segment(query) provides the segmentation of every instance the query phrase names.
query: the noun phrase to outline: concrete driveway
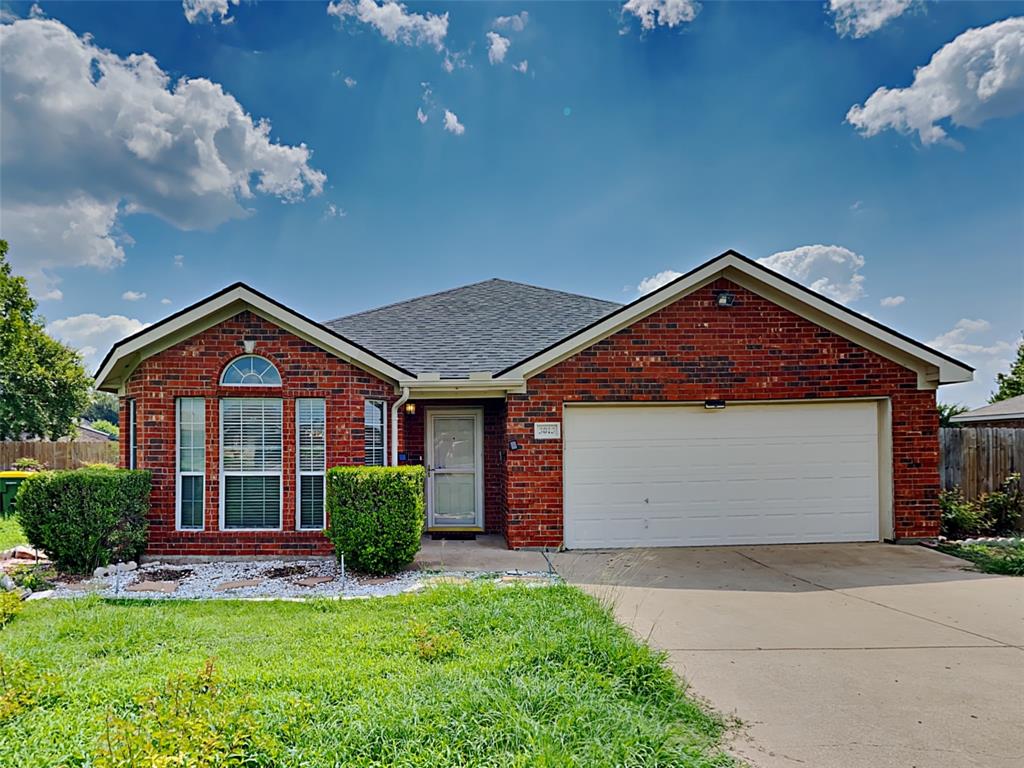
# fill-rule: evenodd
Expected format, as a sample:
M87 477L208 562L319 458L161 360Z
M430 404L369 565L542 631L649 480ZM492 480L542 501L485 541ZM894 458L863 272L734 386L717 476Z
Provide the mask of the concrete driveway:
M692 691L722 713L742 721L729 748L757 768L898 768L1018 768L1024 764L1024 580L965 572L963 561L918 547L871 544L705 548L644 549L561 553L550 557L563 578L612 603L619 620L667 654L674 669L689 682Z

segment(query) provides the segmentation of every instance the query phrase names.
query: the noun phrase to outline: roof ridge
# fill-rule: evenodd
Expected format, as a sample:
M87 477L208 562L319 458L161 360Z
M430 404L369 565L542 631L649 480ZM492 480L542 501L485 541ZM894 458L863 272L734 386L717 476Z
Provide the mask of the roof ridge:
M493 277L447 289L405 299L323 321L323 325L358 317L377 312L382 310L395 308L425 299L441 296L473 287L495 282L522 286L545 291L575 298L581 298L615 306L622 306L616 302L566 291L538 286L533 284Z

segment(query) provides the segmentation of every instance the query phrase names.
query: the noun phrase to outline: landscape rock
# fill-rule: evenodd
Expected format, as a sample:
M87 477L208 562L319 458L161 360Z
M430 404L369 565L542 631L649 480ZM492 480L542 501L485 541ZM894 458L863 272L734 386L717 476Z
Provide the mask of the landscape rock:
M174 593L178 587L178 582L174 581L141 581L126 587L125 590L129 592L150 592L168 594Z
M137 570L138 564L134 561L129 561L124 564L123 570L128 572Z
M214 591L218 591L218 592L258 586L264 582L264 579L260 578L250 579L222 582L214 587Z
M108 573L108 569L104 567L96 567L93 572L93 578L97 579L106 577Z
M4 573L0 578L0 588L4 591L10 591L14 589L16 585L12 578L8 574Z
M48 598L54 594L55 590L50 589L32 593L32 594L25 599L29 600L36 600Z

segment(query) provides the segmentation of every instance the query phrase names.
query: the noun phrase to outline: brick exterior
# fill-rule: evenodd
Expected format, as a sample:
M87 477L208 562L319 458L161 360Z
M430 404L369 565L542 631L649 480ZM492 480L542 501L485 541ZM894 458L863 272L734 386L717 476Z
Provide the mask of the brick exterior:
M507 454L507 542L513 548L561 545L563 538L561 441L533 441L533 421L561 421L564 402L749 400L890 397L892 419L894 518L896 538L932 537L938 534L938 424L934 390L918 390L916 374L722 278L529 379L526 393L507 397L507 438L517 440L523 449ZM715 307L716 292L727 289L736 295L735 305L727 310Z
M127 398L136 401L138 467L154 473L148 555L328 555L333 549L320 531L296 531L295 397L317 397L326 399L327 439L327 467L364 463L363 424L365 398L395 401L394 386L330 354L247 311L143 361L130 377L121 406L121 423L127 425ZM282 531L218 531L219 469L219 397L282 397L283 403ZM175 531L175 400L180 397L206 397L205 531ZM218 384L226 363L243 353L241 340L256 340L256 353L272 361L282 375L282 388L225 387ZM128 465L128 438L122 440L122 466Z

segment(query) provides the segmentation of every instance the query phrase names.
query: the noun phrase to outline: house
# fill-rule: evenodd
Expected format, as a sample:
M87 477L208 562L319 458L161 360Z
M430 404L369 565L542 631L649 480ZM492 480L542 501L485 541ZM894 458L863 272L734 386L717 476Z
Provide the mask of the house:
M501 280L489 280L319 324L242 283L233 285L115 344L97 374L98 387L121 396L122 463L153 471L150 555L317 555L331 552L324 535L324 469L341 464L425 464L429 531L503 533L510 548L650 546L908 540L935 537L939 532L936 387L972 379L971 367L881 325L730 250L627 306Z
M981 427L1024 428L1024 394L980 407L952 417L950 421L958 426Z

